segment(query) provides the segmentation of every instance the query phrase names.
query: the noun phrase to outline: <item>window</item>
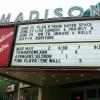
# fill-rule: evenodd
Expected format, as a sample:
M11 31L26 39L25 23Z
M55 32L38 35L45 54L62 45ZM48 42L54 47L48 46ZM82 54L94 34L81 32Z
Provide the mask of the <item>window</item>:
M87 91L87 98L96 98L96 89L90 89L88 90Z
M98 90L98 96L100 99L100 87Z

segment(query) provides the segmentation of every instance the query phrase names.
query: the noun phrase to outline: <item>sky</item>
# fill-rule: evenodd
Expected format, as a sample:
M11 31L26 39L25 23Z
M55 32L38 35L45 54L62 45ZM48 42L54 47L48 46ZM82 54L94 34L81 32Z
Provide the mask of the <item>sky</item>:
M99 1L100 3L100 0L1 0L0 5L0 19L2 15L3 14L8 15L6 14L11 13L11 21L14 21L20 12L23 12L24 20L28 20L29 18L30 11L36 10L39 11L40 15L39 14L40 19L43 19L44 18L45 10L45 9L49 9L49 18L55 17L54 16L54 9L57 8L62 8L63 10L63 17L68 17L68 12L69 8L71 8L73 6L79 6L83 8L85 10L91 7L89 6L92 5L96 5Z

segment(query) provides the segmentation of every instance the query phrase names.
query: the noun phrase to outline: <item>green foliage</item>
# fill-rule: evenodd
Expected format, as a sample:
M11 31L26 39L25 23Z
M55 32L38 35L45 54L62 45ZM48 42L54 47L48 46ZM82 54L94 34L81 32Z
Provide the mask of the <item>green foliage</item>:
M5 91L5 88L10 85L14 83L13 81L8 79L3 78L1 79L0 80L0 92L3 91L1 92Z

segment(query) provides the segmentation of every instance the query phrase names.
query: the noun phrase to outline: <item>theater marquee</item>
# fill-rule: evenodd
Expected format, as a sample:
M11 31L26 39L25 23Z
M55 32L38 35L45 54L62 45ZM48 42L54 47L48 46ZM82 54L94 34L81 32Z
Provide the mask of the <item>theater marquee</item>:
M35 24L23 25L19 25L16 41L16 43L45 43L49 42L47 43L54 42L72 42L89 41L100 41L100 20L96 21L96 20L92 21L79 21L67 22L63 22L49 23Z
M49 67L47 68L52 68L64 66L65 68L88 67L99 67L100 65L100 20L93 19L85 20L77 20L77 18L75 22L75 20L71 21L66 20L64 21L48 22L29 24L19 25L16 37L15 45L12 60L12 66L32 67L37 68L34 66L39 66L43 68L47 66Z
M21 66L100 66L100 43L58 43L56 44L32 44L26 45L28 44L16 45L15 48L13 58L12 65Z

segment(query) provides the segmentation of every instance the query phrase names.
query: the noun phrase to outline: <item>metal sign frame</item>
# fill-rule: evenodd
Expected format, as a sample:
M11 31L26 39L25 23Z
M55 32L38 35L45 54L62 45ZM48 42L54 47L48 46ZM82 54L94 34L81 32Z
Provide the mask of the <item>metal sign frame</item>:
M23 25L34 24L49 23L50 23L54 22L52 23L60 22L66 22L81 21L92 21L90 20L94 21L92 20L98 20L96 21L100 20L100 17L84 17L80 18L74 19L69 18L55 19L41 20L33 21L19 22L16 24L16 32L14 33L16 33L14 41L14 46L12 52L12 57L13 55L13 54L15 46L16 37L18 30L19 25ZM46 69L44 68L48 69L52 69L61 68L70 69L77 68L75 69L79 68L81 70L82 68L86 68L84 69L89 68L91 68L89 69L94 68L99 68L99 66L84 66L86 67L82 66L66 66L68 67L62 66L55 66L57 67L53 66L16 66L11 64L12 62L11 60L10 64L12 68L27 68L40 69L38 68ZM100 42L100 41L92 41L95 42ZM79 42L73 42L76 43L81 43ZM91 41L87 42L90 43L91 43ZM39 44L37 43L32 43L35 44ZM70 41L69 43L71 43Z

